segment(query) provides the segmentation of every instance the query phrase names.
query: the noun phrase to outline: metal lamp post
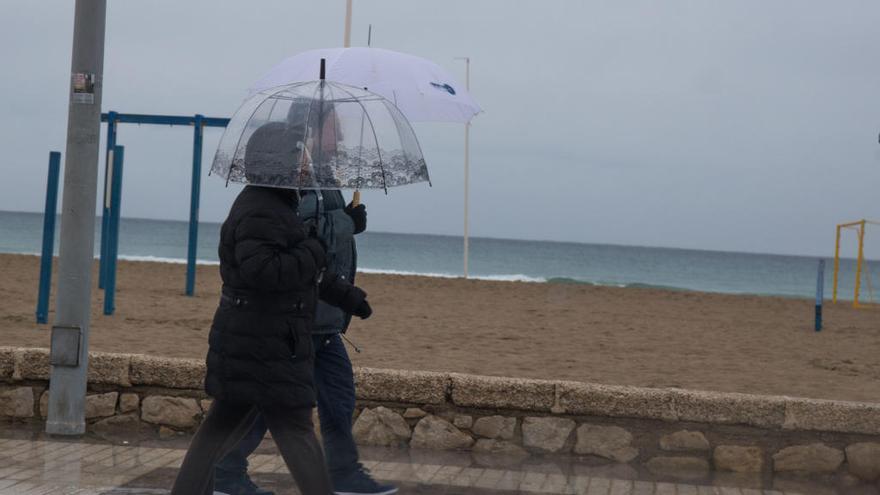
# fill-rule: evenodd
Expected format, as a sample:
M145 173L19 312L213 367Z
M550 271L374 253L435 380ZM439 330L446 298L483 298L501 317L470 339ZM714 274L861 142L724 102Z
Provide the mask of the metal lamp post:
M85 401L87 385L88 353L96 201L105 35L106 0L77 0L75 6L68 125L63 197L58 281L56 304L56 323L52 330L50 360L51 370L46 433L62 435L82 435L85 430Z

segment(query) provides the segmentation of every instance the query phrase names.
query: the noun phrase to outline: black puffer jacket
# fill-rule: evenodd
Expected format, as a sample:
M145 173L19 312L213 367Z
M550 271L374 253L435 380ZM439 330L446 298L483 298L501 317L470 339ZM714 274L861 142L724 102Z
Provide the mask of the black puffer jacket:
M232 402L262 405L281 404L291 407L311 407L315 402L313 379L313 354L310 333L318 298L352 313L364 301L365 293L338 276L323 271L325 254L320 242L308 236L301 220L296 215L296 194L289 190L248 186L237 197L221 230L219 253L223 292L220 305L216 312L210 334L207 360L206 391L211 397Z

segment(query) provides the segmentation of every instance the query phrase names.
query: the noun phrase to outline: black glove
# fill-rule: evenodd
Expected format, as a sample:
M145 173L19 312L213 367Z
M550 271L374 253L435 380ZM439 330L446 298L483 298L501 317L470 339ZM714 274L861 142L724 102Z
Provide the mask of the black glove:
M340 307L346 312L364 319L368 318L372 314L372 310L369 304L366 300L367 295L365 291L355 286L349 286L342 300Z
M369 318L372 314L372 309L367 300L365 298L360 305L355 309L352 314L361 318L361 319L365 319Z
M326 251L322 244L317 238L310 237L298 243L297 247L301 247L307 250L312 256L315 262L316 268L320 271L326 267Z
M354 234L358 234L366 230L367 224L367 215L365 205L361 204L355 207L351 203L344 208L345 213L349 215L353 222L355 227Z

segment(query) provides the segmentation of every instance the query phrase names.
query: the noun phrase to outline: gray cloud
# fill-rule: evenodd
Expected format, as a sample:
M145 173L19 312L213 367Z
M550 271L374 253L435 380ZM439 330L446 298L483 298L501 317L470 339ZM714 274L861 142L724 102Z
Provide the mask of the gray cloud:
M414 53L433 59L463 77L463 68L453 57L472 56L472 89L486 111L472 126L472 230L475 235L827 255L832 253L834 223L879 215L880 155L876 138L880 125L880 68L876 62L880 5L874 1L610 2L556 1L551 2L355 0L353 41L364 44L368 23L373 23L374 45ZM103 109L147 113L231 115L248 85L272 65L293 52L341 44L344 1L175 2L163 1L109 3ZM0 127L5 157L0 162L0 209L39 211L42 207L47 151L64 149L73 2L11 0L0 22L5 73L0 82L3 116ZM417 129L432 172L434 188L415 186L384 195L369 193L371 228L388 231L457 234L461 226L462 127L419 123ZM188 216L191 130L124 126L118 141L126 146L125 216L182 219ZM202 219L222 220L235 189L225 190L220 181L204 177ZM204 159L209 162L220 131L207 134ZM868 238L869 255L880 258L880 235Z

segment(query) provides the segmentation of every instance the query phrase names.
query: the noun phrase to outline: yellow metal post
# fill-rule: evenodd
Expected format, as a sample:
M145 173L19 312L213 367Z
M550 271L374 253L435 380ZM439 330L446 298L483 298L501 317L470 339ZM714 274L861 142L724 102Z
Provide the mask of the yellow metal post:
M841 225L837 225L836 230L836 235L835 254L834 258L833 281L833 297L832 302L835 303L837 302L838 285L839 261L840 242L841 232Z
M858 244L858 254L856 272L855 289L853 307L855 308L859 308L859 300L863 259L863 249L865 228L866 220L859 221Z

